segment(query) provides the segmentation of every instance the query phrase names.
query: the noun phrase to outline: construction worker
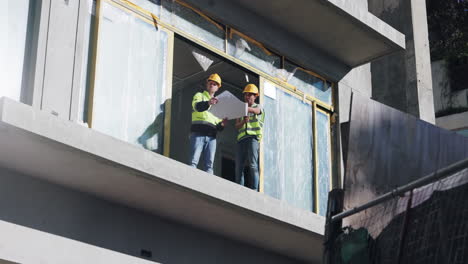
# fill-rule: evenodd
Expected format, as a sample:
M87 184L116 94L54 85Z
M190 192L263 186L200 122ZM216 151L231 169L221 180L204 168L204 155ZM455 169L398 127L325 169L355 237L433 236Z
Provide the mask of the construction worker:
M242 118L236 120L235 126L238 131L237 142L236 163L235 180L237 183L258 191L259 185L259 145L262 135L262 129L264 121L264 113L262 109L255 101L259 94L259 91L256 85L252 84L247 84L244 89L243 92L244 101L248 104L248 115ZM248 170L248 178L244 179L244 164L247 163Z
M189 165L196 168L199 162L202 151L204 154L204 170L213 175L213 165L216 149L216 135L218 131L222 131L228 119L221 120L208 111L212 105L216 104L219 100L214 95L221 86L221 77L215 73L210 75L206 81L206 90L195 94L192 101L192 120L190 140L191 153L190 158Z

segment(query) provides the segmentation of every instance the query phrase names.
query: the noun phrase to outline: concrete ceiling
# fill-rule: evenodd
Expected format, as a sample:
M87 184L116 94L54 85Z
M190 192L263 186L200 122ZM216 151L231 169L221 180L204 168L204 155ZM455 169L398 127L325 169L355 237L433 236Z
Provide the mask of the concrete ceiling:
M400 48L397 43L394 43L371 27L345 11L332 4L332 1L295 0L293 5L290 1L266 1L262 0L258 1L238 0L239 4L265 19L269 21L273 25L293 34L310 44L337 58L346 64L352 66L359 65L369 61L370 59L382 56Z
M275 51L333 80L338 80L352 68L361 65L388 54L404 49L405 45L404 35L394 29L352 1L338 0L298 0L294 1L282 0L269 1L265 0L252 1L248 0L222 1L202 0L187 0L193 5L218 20L241 31L246 34L262 42Z
M180 39L176 38L174 42L174 61L173 74L174 78L173 83L173 90L176 91L189 85L198 85L202 88L205 79L212 73L217 73L222 77L223 87L229 86L236 89L241 90L248 82L252 82L258 84L258 76L239 67L234 66L218 56L207 51L203 50ZM192 53L193 51L206 57L213 61L213 62L205 72Z

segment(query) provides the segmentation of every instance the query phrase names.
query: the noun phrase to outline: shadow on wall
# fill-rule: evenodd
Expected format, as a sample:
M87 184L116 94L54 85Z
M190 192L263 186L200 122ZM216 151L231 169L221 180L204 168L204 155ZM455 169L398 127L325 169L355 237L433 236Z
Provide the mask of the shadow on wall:
M164 149L164 133L165 131L164 126L165 116L166 110L165 112L166 105L170 105L170 99L167 99L164 103L159 105L159 113L156 117L154 121L146 128L142 134L138 137L137 142L146 149L150 150L157 153L162 154Z

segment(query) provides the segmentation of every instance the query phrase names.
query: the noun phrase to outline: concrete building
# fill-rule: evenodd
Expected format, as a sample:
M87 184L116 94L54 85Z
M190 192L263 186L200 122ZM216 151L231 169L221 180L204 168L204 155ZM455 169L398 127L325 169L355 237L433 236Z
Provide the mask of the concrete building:
M8 0L7 7L0 11L1 27L9 38L0 44L1 79L6 80L0 91L0 240L0 263L198 263L321 263L324 226L328 190L342 186L340 142L340 123L346 122L349 114L349 101L353 92L368 96L433 123L432 90L426 61L427 35L424 25L425 14L420 9L422 1L377 1L312 0L289 1L131 0ZM232 182L236 131L231 124L220 136L215 162L215 176L187 166L190 102L193 94L202 88L207 75L217 72L223 77L223 89L239 96L245 84L254 83L260 87L260 101L266 112L265 132L260 151L260 192L254 192Z
M466 33L468 29L468 3L464 1L440 2L432 0L428 2L428 18L429 32L431 39L431 67L433 79L435 112L436 116L436 124L441 127L451 130L463 135L468 136L468 78L466 73L468 72L468 49L466 45L468 41L468 37ZM442 23L445 27L439 27Z
M433 77L434 97L436 116L436 122L437 126L450 130L456 131L457 133L468 136L468 84L465 82L460 82L462 85L458 88L453 87L453 82L450 77L455 74L450 74L450 72L447 61L443 60L436 60L431 63L432 73ZM466 79L465 73L468 68L468 62L463 65L461 65L464 71L460 71L459 76L461 80Z

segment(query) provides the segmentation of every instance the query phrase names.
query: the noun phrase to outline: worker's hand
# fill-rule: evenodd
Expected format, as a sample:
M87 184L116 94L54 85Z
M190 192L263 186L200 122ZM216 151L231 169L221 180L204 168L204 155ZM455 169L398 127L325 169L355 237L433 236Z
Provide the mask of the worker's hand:
M244 116L244 123L248 123L250 118L248 117L250 116Z
M225 126L228 121L227 117L226 119L225 117L222 121L222 126Z
M213 105L218 103L218 99L214 97L212 97L209 101L209 105Z

